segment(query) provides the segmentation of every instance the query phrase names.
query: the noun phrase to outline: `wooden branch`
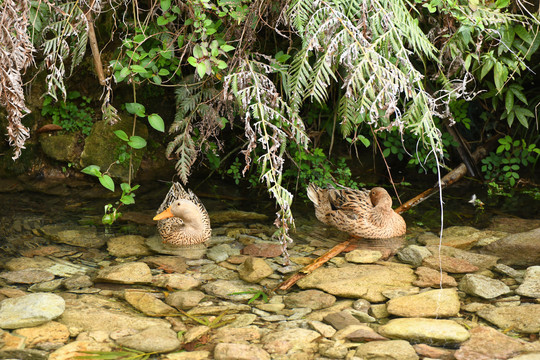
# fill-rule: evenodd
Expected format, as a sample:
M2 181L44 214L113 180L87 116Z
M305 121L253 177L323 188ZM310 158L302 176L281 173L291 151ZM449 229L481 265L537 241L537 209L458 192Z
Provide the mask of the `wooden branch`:
M100 83L101 85L105 85L106 83L105 77L101 60L100 56L100 52L98 46L94 28L94 21L92 17L92 11L90 10L86 12L86 17L88 21L88 33L89 41L93 56L95 69Z

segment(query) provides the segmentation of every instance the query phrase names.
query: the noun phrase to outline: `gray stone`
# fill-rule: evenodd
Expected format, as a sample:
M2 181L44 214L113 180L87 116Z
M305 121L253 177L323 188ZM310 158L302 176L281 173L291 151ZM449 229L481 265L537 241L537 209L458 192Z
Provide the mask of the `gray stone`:
M466 341L469 337L469 333L465 328L454 321L450 320L429 319L419 318L399 318L390 320L388 323L379 328L379 333L385 337L402 339L417 342L427 342L434 345L443 345L458 344Z
M201 300L205 297L204 293L200 291L175 291L167 296L166 303L178 309L187 310L192 308L198 305Z
M494 270L500 273L508 276L513 278L519 282L522 283L525 272L522 270L517 270L507 265L503 264L496 264L493 269Z
M33 285L28 288L28 291L33 292L46 292L44 293L52 292L59 288L62 284L63 280L61 279L54 279L54 280L38 283L37 283Z
M331 306L336 302L336 297L319 290L307 290L294 293L287 295L284 299L284 303L288 308L307 307L311 309L316 310L326 308Z
M477 296L481 297L485 299L491 299L511 292L509 287L499 280L489 278L483 275L473 274L468 274L463 277L459 283L459 289L465 292L470 295Z
M397 256L400 261L417 267L421 265L423 259L432 255L430 251L426 247L422 246L414 245L410 245L398 251Z
M172 274L163 274L157 275L152 278L152 284L155 286L171 289L186 290L191 290L200 286L201 282L202 281L189 274L178 274L174 273Z
M482 248L481 251L487 254L498 256L501 258L501 262L510 266L532 266L540 264L540 241L537 240L540 238L540 227L531 231L509 235Z
M220 343L215 346L214 352L214 358L217 360L255 360L253 359L262 360L269 360L271 359L270 355L266 351L259 347L255 345L244 344L230 343Z
M58 317L65 311L65 302L63 298L57 295L48 293L36 293L14 298L5 299L0 304L0 328L7 329L13 329L36 326L40 325Z
M65 288L69 290L87 288L93 286L93 283L88 275L76 275L63 280L63 284Z
M145 314L149 316L164 316L173 315L177 313L175 309L158 299L150 293L144 291L136 290L130 290L126 291L124 296L127 302L140 311Z
M316 344L312 342L319 338L320 334L316 331L299 328L294 328L285 330L270 332L263 337L262 342L264 345L263 347L268 353L278 355L286 354L289 350L294 349L301 352L308 352L316 348Z
M238 280L218 280L213 282L210 282L202 286L202 288L206 293L222 298L229 300L238 301L247 301L251 299L256 291L262 290L261 286L254 284L248 284L242 281ZM236 293L244 293L242 294L234 294Z
M101 248L106 242L105 237L97 235L95 228L91 228L79 227L75 230L70 227L62 225L44 225L39 230L43 235L43 236L55 242L86 248Z
M481 269L490 269L495 266L500 257L484 254L480 254L451 247L447 246L437 246L431 245L426 247L431 251L434 256L441 254L459 259L465 260L471 264Z
M345 258L348 262L355 263L366 264L373 263L381 259L383 255L380 251L375 250L363 249L356 249L352 251L345 254Z
M439 289L428 291L415 295L404 296L390 300L387 304L387 311L391 314L402 317L450 317L459 315L460 305L460 301L456 289Z
M327 338L331 338L336 332L336 328L335 330L332 326L322 323L324 322L313 320L309 321L308 322L309 326L314 330L317 331L323 336Z
M374 341L358 345L355 355L359 358L362 359L406 360L418 360L419 358L414 349L407 341L401 340L394 340L390 341Z
M353 325L361 325L360 321L356 318L347 310L345 310L338 312L329 314L322 319L327 323L333 326L335 329L340 330L348 326Z
M477 314L481 317L502 329L512 329L515 331L525 333L536 333L540 331L540 304L529 304L510 307L490 307L479 310Z
M152 326L135 334L117 338L115 342L120 345L128 348L138 350L144 352L155 352L160 353L173 351L178 348L181 344L177 336L176 332L167 327L157 326Z
M231 256L240 255L240 249L233 248L228 244L220 244L215 246L214 246L209 249L206 254L207 258L212 260L218 263L226 260Z
M152 279L151 271L147 264L142 262L132 262L108 267L101 269L96 277L96 281L101 281L128 284L147 284L151 283Z
M527 269L524 278L523 283L516 289L516 293L520 295L535 298L540 298L540 266L532 266Z
M238 268L238 272L241 279L248 282L252 283L256 283L273 274L273 270L263 258L248 257Z
M153 251L157 253L162 254L181 256L187 259L195 260L202 259L207 251L206 245L205 243L193 245L180 247L164 243L159 235L155 235L146 239L146 245Z
M137 235L127 235L123 236L115 237L109 239L107 242L107 250L112 256L119 257L141 256L150 255L151 253L148 247L146 246L144 237Z
M23 270L4 272L0 274L0 277L4 279L7 283L14 284L12 283L29 284L33 284L53 280L55 275L47 271L39 269L23 269Z

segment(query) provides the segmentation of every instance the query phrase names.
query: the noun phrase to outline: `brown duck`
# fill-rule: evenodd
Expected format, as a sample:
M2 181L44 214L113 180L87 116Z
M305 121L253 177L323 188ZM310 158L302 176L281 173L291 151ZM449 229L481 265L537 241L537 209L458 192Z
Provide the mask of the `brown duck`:
M204 206L197 196L190 190L186 191L179 183L175 182L172 186L160 207L157 215L152 219L158 221L157 227L158 231L164 242L177 246L191 245L206 242L211 236L210 220L207 212Z
M370 190L358 190L346 188L340 189L328 188L327 190L310 183L307 190L308 197L314 203L316 218L324 223L332 226L353 236L372 239L385 239L403 235L406 231L406 224L403 218L392 209L392 199L386 190L380 187L376 187Z

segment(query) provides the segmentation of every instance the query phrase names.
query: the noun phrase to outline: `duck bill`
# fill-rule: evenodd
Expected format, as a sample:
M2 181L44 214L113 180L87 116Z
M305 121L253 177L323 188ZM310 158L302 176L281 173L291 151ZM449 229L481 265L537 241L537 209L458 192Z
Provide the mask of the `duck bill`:
M156 215L153 219L154 220L160 220L172 217L174 216L172 212L171 211L170 207L164 211Z

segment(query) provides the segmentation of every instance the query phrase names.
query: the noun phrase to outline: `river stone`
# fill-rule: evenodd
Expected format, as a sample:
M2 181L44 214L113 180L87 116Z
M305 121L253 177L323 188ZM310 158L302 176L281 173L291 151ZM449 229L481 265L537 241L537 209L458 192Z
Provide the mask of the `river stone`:
M112 351L112 346L107 343L103 343L92 341L74 341L56 350L49 355L48 360L71 360L76 359L77 356L86 356L89 354L87 352L93 351L108 352Z
M421 266L423 259L432 255L430 251L426 247L422 246L414 245L408 245L408 246L398 251L397 256L400 261L404 263L412 265L415 267Z
M7 329L15 329L40 325L58 317L65 311L65 302L63 298L57 295L49 293L36 293L14 298L4 299L0 304L0 328Z
M172 293L167 296L165 302L169 305L182 310L188 310L198 305L201 300L205 297L204 293L200 291L177 291Z
M448 228L444 229L442 241L442 245L467 250L476 245L486 245L507 235L507 233L505 232L489 230L480 230L467 226L453 226ZM439 236L427 233L420 236L417 241L425 245L438 245L440 241Z
M299 328L293 328L284 330L270 332L263 337L261 342L264 344L263 348L269 353L278 355L286 353L293 348L300 351L307 351L311 349L310 343L314 341L320 337L320 334L316 331Z
M360 321L356 318L346 309L339 312L332 313L327 315L323 318L324 321L332 326L337 330L341 330L349 326L360 325Z
M178 348L181 344L175 331L167 327L161 326L153 326L134 334L114 339L116 343L124 347L144 352L154 352L161 353L173 351Z
M362 342L384 340L388 340L388 339L380 335L367 325L358 324L356 325L349 325L337 331L333 337L334 340L341 340L346 339L350 341L357 342Z
M355 355L361 359L373 359L396 360L418 360L419 358L414 349L407 341L401 340L393 340L389 341L374 341L358 345Z
M535 298L540 298L540 266L534 266L527 268L524 278L523 283L516 289L516 293L520 295Z
M204 350L199 350L197 351L192 351L176 352L162 355L161 360L208 360L212 359L210 351Z
M137 235L127 235L123 236L115 237L109 239L107 242L107 250L112 256L119 257L141 256L150 255L151 253L145 243L145 238L141 236Z
M284 297L284 302L287 307L290 308L307 307L313 310L317 310L329 307L333 305L336 301L336 297L332 295L326 293L319 290L307 290L294 293L292 293Z
M470 295L477 296L481 297L485 299L491 299L511 292L510 288L505 284L501 281L496 279L492 279L483 275L473 274L468 274L463 277L459 283L459 289L465 292Z
M135 291L125 291L125 300L134 307L149 316L167 316L172 315L178 312L172 307L166 304L149 293L142 291L133 290Z
M453 257L459 259L465 260L471 264L478 267L480 269L490 269L496 265L500 257L489 255L476 253L446 246L440 246L426 246L431 252L434 256L443 255Z
M19 335L25 337L25 346L28 348L33 348L40 345L47 344L52 344L56 345L61 344L65 344L69 339L70 334L68 328L63 324L54 321L50 321L39 326L18 329L13 331L13 334Z
M56 263L52 260L42 256L36 256L32 258L22 257L18 257L11 259L4 264L3 264L6 269L12 271L17 271L27 269L42 269L44 270Z
M27 289L29 290L27 291L36 293L37 292L43 292L48 293L53 292L61 286L63 281L62 279L54 279L54 280L37 283L34 284Z
M390 314L402 317L450 317L459 315L460 305L459 297L455 289L439 289L425 292L415 295L404 296L390 300L387 304L387 310Z
M468 360L472 359L479 360L502 359L508 359L523 352L531 344L519 339L510 337L494 329L483 326L479 326L470 330L471 338L463 343L454 355L457 360Z
M170 273L184 273L188 267L186 263L184 258L180 256L155 256L151 257L146 257L141 260L146 263L152 267L156 267Z
M242 264L238 266L238 272L241 279L247 282L252 283L256 283L273 274L273 270L270 266L264 259L260 258L252 257L248 257Z
M312 320L308 321L308 323L311 328L319 333L326 338L330 338L336 334L336 329L335 329L331 326L324 323L320 321Z
M434 345L441 345L458 344L466 341L469 337L469 333L465 328L454 321L450 320L429 319L421 318L400 318L391 320L387 323L379 328L379 333L385 337L402 339L414 342L427 342Z
M93 283L88 275L77 275L64 279L63 281L63 285L66 289L70 290L86 288L93 286Z
M72 230L73 226L57 225L45 225L40 228L40 232L47 238L55 242L86 248L101 248L106 242L105 238L97 234L95 228L76 227L76 230Z
M239 280L215 280L217 281L210 282L202 286L202 289L208 294L229 300L238 301L248 301L253 297L253 293L262 289L261 285L252 284L248 284L243 281ZM233 294L235 293L239 293L242 292L248 292L244 294Z
M0 274L0 277L4 279L7 283L12 284L16 283L25 284L32 284L50 281L54 279L54 275L47 271L39 269L25 269L23 270L4 272Z
M284 252L280 244L272 243L255 243L253 244L249 244L242 249L241 254L258 257L266 257L266 258L279 256Z
M152 284L155 286L172 289L185 290L190 290L197 287L201 285L201 280L197 279L193 275L183 274L163 274L157 275L152 278Z
M514 217L494 216L496 217L491 218L490 223L491 224L487 227L491 230L499 231L503 231L509 233L521 233L525 231L529 231L540 227L540 219L525 219Z
M235 256L240 255L240 249L234 248L229 244L218 244L220 245L213 246L207 251L206 256L207 258L212 260L217 263L227 260L231 256Z
M155 235L146 239L146 245L153 251L160 254L172 255L181 256L187 259L195 260L203 258L207 250L206 244L205 243L179 247L163 242L160 236Z
M270 355L266 351L255 345L232 343L220 343L215 346L214 352L214 360L250 360L254 359L261 360L269 360L271 359Z
M298 281L297 285L302 289L311 288L316 288L336 296L355 298L363 298L371 302L381 302L386 300L386 297L382 295L382 291L403 288L408 288L415 279L412 269L404 265L388 263L384 265L353 265L340 268L320 268L304 278Z
M425 288L426 287L441 287L441 286L445 288L450 287L457 287L458 285L454 277L450 276L445 272L441 272L441 271L422 266L420 266L415 270L415 274L419 277L413 283L413 285Z
M96 278L96 281L100 281L116 283L131 284L148 284L152 282L152 278L151 271L147 264L142 262L131 262L104 268L99 271Z
M345 258L348 262L355 263L366 264L373 263L381 259L383 255L380 251L367 249L356 249L352 251L345 254Z
M214 335L212 337L212 342L217 343L239 343L246 344L253 341L257 342L261 337L261 330L253 325L248 327L237 328L229 327L222 327L216 330Z
M418 355L419 355L424 359L450 360L455 360L454 354L455 350L443 349L444 348L430 346L426 344L414 344L413 347ZM474 359L477 360L479 359Z
M510 266L532 266L540 264L540 240L540 227L530 231L509 235L501 239L486 246L481 249L482 253L498 256L501 258L501 262Z
M441 269L446 272L453 273L467 273L474 272L480 269L465 260L452 257L444 255L435 255L423 259L422 265L437 270Z
M525 333L536 333L540 331L540 304L529 304L510 307L493 307L485 308L477 312L477 315L494 324L502 329L512 329L515 331Z

